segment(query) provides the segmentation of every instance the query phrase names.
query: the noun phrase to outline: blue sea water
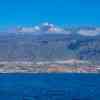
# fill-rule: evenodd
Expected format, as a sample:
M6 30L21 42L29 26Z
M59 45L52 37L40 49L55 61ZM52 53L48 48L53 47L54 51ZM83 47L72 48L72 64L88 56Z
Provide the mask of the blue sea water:
M64 74L66 73L57 74L53 73L55 74L0 74L0 100L100 100L100 75L98 74Z

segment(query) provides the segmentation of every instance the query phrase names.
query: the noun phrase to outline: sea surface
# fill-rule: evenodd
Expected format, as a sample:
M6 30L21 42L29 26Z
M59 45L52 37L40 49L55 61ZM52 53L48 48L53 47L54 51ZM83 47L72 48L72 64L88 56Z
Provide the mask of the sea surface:
M74 74L76 73L71 74L59 73L61 74L56 73L48 74L21 74L15 73L17 74L0 74L0 100L100 100L100 74Z

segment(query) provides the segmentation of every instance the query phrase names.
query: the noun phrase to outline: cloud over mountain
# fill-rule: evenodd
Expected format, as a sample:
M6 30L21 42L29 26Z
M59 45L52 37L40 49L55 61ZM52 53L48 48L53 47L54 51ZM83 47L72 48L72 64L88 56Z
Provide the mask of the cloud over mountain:
M12 28L12 27L7 29L5 32L14 33L34 33L32 34L36 33L40 33L39 34L43 33L41 34L46 33L61 34L77 34L85 36L93 36L100 35L100 27L90 26L86 26L72 27L66 26L62 27L46 22L43 23L38 25L37 25L29 27L26 27L22 26L18 27L14 28L16 27Z

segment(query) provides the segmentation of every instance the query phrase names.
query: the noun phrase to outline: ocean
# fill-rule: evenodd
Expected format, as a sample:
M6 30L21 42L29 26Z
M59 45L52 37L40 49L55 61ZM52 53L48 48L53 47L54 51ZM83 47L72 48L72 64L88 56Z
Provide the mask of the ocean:
M48 73L40 74L30 74L24 73L26 74L13 73L15 74L0 74L0 100L100 100L100 74L77 74L73 73L68 74L64 73L52 73L46 74Z

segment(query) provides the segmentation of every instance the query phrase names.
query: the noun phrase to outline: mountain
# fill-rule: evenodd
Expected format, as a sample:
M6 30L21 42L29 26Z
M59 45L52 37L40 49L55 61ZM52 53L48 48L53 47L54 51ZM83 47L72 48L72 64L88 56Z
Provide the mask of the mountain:
M100 29L96 27L63 27L65 28L58 27L52 24L45 23L41 25L33 27L29 27L29 29L24 29L26 28L20 27L16 28L16 31L7 31L0 32L0 61L34 61L32 62L41 61L49 61L62 60L66 60L75 59L80 60L89 61L94 64L100 64L100 34Z

